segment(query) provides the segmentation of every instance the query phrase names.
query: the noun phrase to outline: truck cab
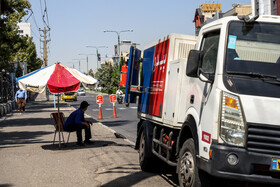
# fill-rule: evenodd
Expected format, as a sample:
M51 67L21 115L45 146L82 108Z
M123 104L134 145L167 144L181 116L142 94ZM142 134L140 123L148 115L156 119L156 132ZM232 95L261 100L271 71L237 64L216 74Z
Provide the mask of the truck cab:
M156 64L155 60L145 58L151 49L147 47L144 51L143 63L140 78L136 85L127 85L126 97L132 96L130 88L134 87L134 94L139 96L138 105L138 115L140 119L138 126L138 135L136 147L139 148L139 156L141 168L145 171L155 158L159 158L169 164L177 167L179 181L181 186L197 186L203 183L200 171L213 176L253 182L280 184L280 117L280 36L280 16L261 16L256 18L242 17L226 17L210 23L202 27L193 49L185 49L188 55L184 58L173 58L166 61L166 73L161 80L154 80L145 76L149 70L153 73L153 66L145 68L149 60ZM161 107L155 108L158 103L156 99L159 95L158 89L163 90ZM143 100L148 100L147 108L143 109ZM173 51L169 51L169 56L175 56L176 46ZM159 81L166 81L162 85Z

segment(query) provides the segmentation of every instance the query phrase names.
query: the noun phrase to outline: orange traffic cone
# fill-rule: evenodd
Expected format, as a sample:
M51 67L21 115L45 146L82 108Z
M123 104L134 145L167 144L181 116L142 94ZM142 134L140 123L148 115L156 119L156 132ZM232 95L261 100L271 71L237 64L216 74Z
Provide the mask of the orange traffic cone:
M112 117L115 118L117 118L116 110L115 105L114 103L113 105L113 113Z
M99 105L99 110L98 119L103 119L101 107L101 105Z

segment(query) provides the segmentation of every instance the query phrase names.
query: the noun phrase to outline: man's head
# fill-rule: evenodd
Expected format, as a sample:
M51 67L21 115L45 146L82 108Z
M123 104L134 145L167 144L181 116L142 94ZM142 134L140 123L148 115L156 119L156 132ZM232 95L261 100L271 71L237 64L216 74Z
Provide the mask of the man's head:
M86 101L82 101L80 105L80 109L83 109L81 110L86 111L88 106L89 106L88 102Z

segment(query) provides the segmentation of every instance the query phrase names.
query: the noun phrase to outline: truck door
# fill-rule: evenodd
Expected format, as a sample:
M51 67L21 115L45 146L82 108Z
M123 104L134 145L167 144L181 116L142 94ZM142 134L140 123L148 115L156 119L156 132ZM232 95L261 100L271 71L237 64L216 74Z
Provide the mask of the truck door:
M141 50L140 50L133 46L131 46L129 59L128 63L127 78L125 92L125 99L124 99L126 103L136 103L136 99L137 93L139 90L140 85L139 76L140 66L141 54Z
M218 53L219 42L220 34L220 30L215 30L204 34L201 45L200 50L202 53L202 59L200 67L199 72L200 79L196 80L200 81L199 85L201 92L201 98L198 98L201 100L200 107L200 122L199 139L203 141L200 145L200 155L206 158L210 157L209 156L208 152L203 148L207 147L209 151L211 140L211 136L213 136L213 126L214 120L216 116L214 116L215 112L215 108L219 108L215 102L215 89L212 89L214 83L215 77L216 68ZM206 77L206 81L200 77Z

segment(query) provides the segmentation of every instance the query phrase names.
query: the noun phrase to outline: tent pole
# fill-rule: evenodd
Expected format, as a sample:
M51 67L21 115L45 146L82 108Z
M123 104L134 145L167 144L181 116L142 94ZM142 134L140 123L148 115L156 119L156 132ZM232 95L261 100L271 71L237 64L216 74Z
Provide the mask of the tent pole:
M61 128L60 121L61 123L60 117L60 113L59 102L60 98L59 100L59 93L58 95L58 99L57 97L58 103L58 107L57 105L58 111L58 122L59 136L59 150L61 147L61 132L60 134L61 131L60 126Z

